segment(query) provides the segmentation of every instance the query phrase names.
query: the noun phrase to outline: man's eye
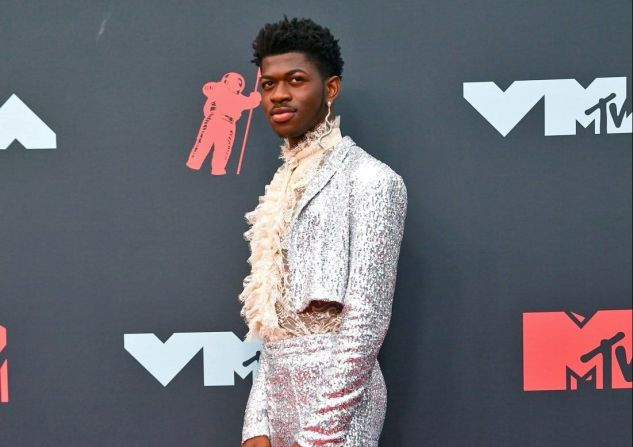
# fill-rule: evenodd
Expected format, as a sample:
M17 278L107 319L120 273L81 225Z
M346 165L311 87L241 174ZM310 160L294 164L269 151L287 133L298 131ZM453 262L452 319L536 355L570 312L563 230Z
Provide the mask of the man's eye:
M293 83L298 83L304 81L304 78L300 77L292 77L291 79L290 77L290 82Z
M270 81L266 81L262 83L261 84L262 88L268 88L272 86L272 82Z

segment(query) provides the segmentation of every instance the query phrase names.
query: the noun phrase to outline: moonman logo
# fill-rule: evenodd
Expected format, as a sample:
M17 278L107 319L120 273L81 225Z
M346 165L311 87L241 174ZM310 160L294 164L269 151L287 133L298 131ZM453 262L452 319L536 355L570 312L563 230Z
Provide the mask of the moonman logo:
M4 350L7 345L7 333L6 328L0 325L0 403L9 403L8 371L8 360L3 358L2 354Z
M632 389L632 310L601 310L588 317L570 312L531 312L523 314L524 391L532 391L598 389Z
M244 380L250 373L256 374L261 343L242 341L232 332L195 332L193 333L174 333L164 343L155 335L150 333L136 334L124 334L124 348L153 376L164 386L168 385L173 379L192 359L201 349L203 353L203 364L204 386L233 386L235 382L235 372Z
M19 98L14 93L0 108L0 150L6 149L16 140L20 142L25 149L56 149L56 134Z
M574 79L533 80L515 81L504 91L493 82L467 82L463 84L463 96L504 138L527 114L540 100L544 99L544 136L576 135L577 123L586 128L593 124L595 134L632 133L631 100L627 96L627 77L611 77L609 78L596 78L586 89Z
M208 82L202 87L202 92L207 98L203 108L203 118L194 144L185 166L198 171L213 147L213 153L211 159L211 175L225 175L227 165L235 139L236 123L240 118L244 110L250 110L242 143L242 147L238 164L237 175L240 171L253 110L261 103L261 96L256 89L259 81L259 70L254 91L247 96L242 94L245 87L244 77L240 73L231 72L224 74L219 82Z

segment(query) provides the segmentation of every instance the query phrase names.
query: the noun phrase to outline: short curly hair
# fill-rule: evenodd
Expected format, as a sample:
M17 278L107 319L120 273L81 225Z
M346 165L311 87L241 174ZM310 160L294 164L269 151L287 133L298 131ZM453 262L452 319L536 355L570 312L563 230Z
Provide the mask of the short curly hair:
M338 42L328 28L319 25L308 18L297 18L289 19L285 16L279 22L266 24L259 32L252 45L254 52L254 58L252 62L259 66L264 58L271 55L276 55L291 52L300 52L305 54L317 67L323 78L339 76L342 80L343 62Z

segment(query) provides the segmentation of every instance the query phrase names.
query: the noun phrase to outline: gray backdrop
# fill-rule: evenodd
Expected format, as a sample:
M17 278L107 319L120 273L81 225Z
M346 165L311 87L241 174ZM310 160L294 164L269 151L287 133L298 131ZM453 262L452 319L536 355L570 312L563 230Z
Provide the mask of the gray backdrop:
M252 380L236 377L235 386L203 386L203 352L199 352L165 388L123 348L123 334L154 333L164 342L173 332L245 332L237 298L248 270L244 213L253 209L278 164L279 142L256 109L240 176L235 173L247 115L240 120L227 176L210 176L207 161L201 171L188 170L184 164L200 124L204 100L200 87L232 70L244 74L250 91L256 76L249 45L260 26L283 16L305 16L330 27L341 43L345 64L342 94L337 104L343 132L403 176L409 191L409 209L401 255L392 324L380 357L389 390L389 408L380 446L627 446L631 444L631 390L523 391L522 313L571 310L585 315L600 309L631 309L631 133L595 135L593 126L568 136L544 136L543 100L504 138L463 97L463 82L491 81L504 89L517 80L576 79L586 88L595 78L626 77L631 92L631 2L561 0L397 1L29 1L0 1L0 106L14 93L57 134L56 150L26 150L18 140L0 153L0 324L7 329L8 343L0 358L8 361L10 401L0 405L0 446L239 446L243 410Z

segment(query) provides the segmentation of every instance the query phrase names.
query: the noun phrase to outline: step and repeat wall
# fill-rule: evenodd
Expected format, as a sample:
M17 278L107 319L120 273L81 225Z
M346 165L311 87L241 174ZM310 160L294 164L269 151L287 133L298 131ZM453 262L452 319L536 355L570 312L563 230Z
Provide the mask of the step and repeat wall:
M270 130L260 108L237 101L257 88L250 44L261 26L284 17L309 17L330 28L340 42L345 62L342 93L336 104L343 133L402 175L408 189L409 203L391 325L380 356L390 398L380 446L553 446L630 446L632 438L631 229L631 79L632 29L630 0L442 1L92 1L5 1L0 2L0 445L20 447L59 446L238 447L243 413L258 361L259 344L242 342L246 332L237 298L248 270L245 213L253 209L279 163L280 141ZM202 111L212 101L239 117L233 124L220 126ZM242 86L234 93L211 88L223 83Z

